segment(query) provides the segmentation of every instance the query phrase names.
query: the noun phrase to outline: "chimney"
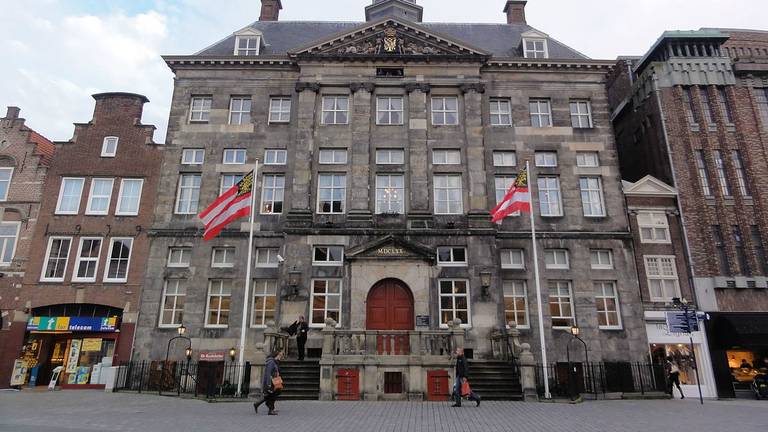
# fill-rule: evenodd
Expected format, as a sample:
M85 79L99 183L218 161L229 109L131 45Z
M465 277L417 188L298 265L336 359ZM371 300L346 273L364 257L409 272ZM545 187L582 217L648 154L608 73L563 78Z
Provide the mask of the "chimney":
M20 110L20 108L14 106L10 106L8 107L7 108L7 113L5 117L6 119L10 119L14 120L19 118Z
M503 12L507 14L507 24L527 24L525 14L525 7L528 1L524 0L508 0L505 7Z
M278 21L280 11L282 8L281 0L261 0L262 6L259 21Z

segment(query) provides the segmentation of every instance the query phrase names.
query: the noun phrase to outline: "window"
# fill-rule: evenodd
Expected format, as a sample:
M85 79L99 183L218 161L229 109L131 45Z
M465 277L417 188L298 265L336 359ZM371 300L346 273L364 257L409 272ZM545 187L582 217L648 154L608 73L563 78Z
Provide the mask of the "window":
M251 111L252 101L250 97L232 97L230 103L229 124L234 125L244 125L251 122Z
M539 192L540 213L542 217L556 217L563 216L562 204L559 179L558 177L539 176L537 181Z
M313 266L342 266L344 258L344 248L341 246L315 246L313 250Z
M234 187L237 183L241 181L244 175L236 174L226 174L221 176L220 189L219 195L222 195L226 191Z
M319 164L347 164L347 150L343 149L321 149L319 153Z
M104 282L127 282L130 259L132 248L133 238L112 238L109 252L106 272L104 278Z
M403 125L403 97L379 97L377 100L377 125Z
M537 128L552 127L552 119L550 105L550 101L547 99L531 99L529 102L529 106L531 122L531 126Z
M549 304L552 323L552 328L571 328L575 323L573 307L573 301L571 287L571 282L567 281L549 281Z
M577 162L578 167L587 168L600 167L599 161L599 157L597 152L577 152L576 156Z
M199 200L201 176L198 173L193 175L180 175L175 211L176 214L197 214Z
M285 179L284 175L276 175L268 174L263 176L261 214L281 214L283 210Z
M706 116L708 124L712 126L716 125L716 117L713 106L711 102L707 88L702 88L699 93L702 103L704 107L704 113Z
M348 124L349 108L349 98L346 96L326 96L322 98L322 124L329 125L335 125Z
M46 259L41 278L42 282L63 282L69 256L72 239L71 237L50 237L46 253Z
M683 97L683 101L685 108L686 117L688 121L689 125L693 126L698 124L698 122L695 113L694 105L692 97L692 87L684 87L682 93Z
M517 166L517 162L516 153L513 151L493 151L493 163L495 167L513 167Z
M139 213L141 197L143 186L143 179L122 179L121 182L118 198L118 203L116 211L116 215L121 216L127 216L138 215Z
M727 95L727 93L724 87L718 87L719 103L720 103L721 111L725 119L728 124L734 124L733 117L733 113Z
M525 269L524 253L524 249L505 249L501 251L501 269Z
M568 250L564 249L546 249L545 252L545 263L547 269L569 269L569 254Z
M530 328L528 317L528 305L526 281L520 280L507 280L502 282L503 289L505 316L505 323L514 322L518 328Z
M705 158L702 150L695 150L695 160L699 179L702 189L704 196L708 197L712 197L712 192L711 187L709 181L710 176L707 168Z
M404 150L400 149L383 149L376 151L376 164L385 165L399 165L404 163Z
M640 234L641 243L671 243L667 215L663 212L639 212L637 216L637 221Z
M546 39L529 39L525 38L527 39L523 39L524 49L524 58L541 58L543 59L548 58L548 50L547 43Z
M15 249L17 242L20 226L20 222L0 222L0 265L10 265L15 255Z
M713 153L714 158L717 171L719 185L722 193L726 198L732 196L730 187L727 179L727 175L725 169L724 163L721 152L719 150L715 150Z
M511 103L509 99L491 99L490 104L490 122L492 126L512 126L512 118Z
M377 175L376 180L376 214L402 214L404 211L404 176L399 174L395 175Z
M173 328L182 326L183 321L184 305L186 297L186 289L181 279L171 279L165 281L162 302L162 306L159 323L159 327L169 327Z
M312 327L324 327L326 319L331 318L340 326L341 324L341 304L342 298L341 283L341 279L316 279L312 281L312 289L310 302L311 308L311 313L309 325Z
M230 268L234 267L235 255L235 248L231 247L219 247L217 248L213 248L212 253L212 258L211 267L216 268Z
M83 178L63 178L57 204L56 214L63 214L74 215L78 213L85 179Z
M602 217L606 216L601 178L597 177L582 177L580 180L580 186L583 211L585 217Z
M535 163L537 167L557 167L558 165L557 152L535 152Z
M750 267L748 258L746 254L744 241L740 227L737 224L732 227L733 236L736 252L736 258L738 262L741 271L741 275L749 276L753 275Z
M458 125L458 99L455 97L433 97L431 100L431 104L432 122L433 126L450 125Z
M181 164L186 165L203 165L204 159L205 149L183 149L182 153L182 157Z
M205 327L227 328L229 321L230 308L232 288L232 281L228 280L211 280L209 285Z
M433 150L433 165L457 165L461 163L461 156L459 150Z
M497 204L501 203L516 179L516 176L497 176L494 178L495 184L495 190L496 202ZM520 212L512 213L513 216L519 216Z
M750 189L747 182L746 178L746 174L742 157L739 150L732 150L732 160L737 179L737 183L741 194L744 197L751 197Z
M94 178L91 182L90 192L85 214L90 215L104 215L108 214L109 207L111 200L111 195L114 183L114 179L100 179Z
M764 276L768 274L768 256L766 253L764 245L758 225L753 225L750 227L752 243L755 248L755 254L758 260L759 265L763 266L757 271L762 271Z
M459 214L463 213L462 184L462 180L460 175L434 175L434 205L436 214Z
M590 101L582 100L575 100L570 102L570 111L572 127L575 128L592 128L593 126L591 109L591 105Z
M102 149L101 153L101 157L115 157L118 145L119 138L110 136L111 137L105 137L103 141Z
M727 276L731 276L730 265L730 261L727 253L723 235L720 225L712 225L712 237L717 256L717 262L719 266L720 273Z
M321 214L343 214L345 211L346 195L346 176L343 174L320 174L318 185L318 201L317 212Z
M92 238L85 237L81 238L76 258L73 282L95 282L98 266L102 242L102 238Z
M463 247L437 247L437 265L443 267L467 267L467 250Z
M12 168L0 168L0 201L6 201L8 197L8 194L14 169Z
M674 297L680 298L680 292L676 264L676 258L673 256L644 256L645 266L651 301L670 303Z
M291 115L291 108L292 102L290 98L271 98L270 100L269 123L289 123Z
M598 325L600 329L610 330L611 329L622 329L619 305L618 295L615 282L595 282L594 286L596 294L596 305L598 317Z
M758 107L758 109L762 123L764 129L768 129L768 88L755 88L756 95L755 96Z
M278 248L256 248L255 252L255 267L260 268L276 268L279 266L279 262L278 258L279 250Z
M167 267L181 268L185 268L190 266L192 252L192 248L182 247L170 247L169 250L167 265Z
M245 164L247 161L247 154L245 149L225 149L223 153L223 164Z
M285 165L287 161L287 150L282 150L272 149L265 151L264 161L264 165Z
M277 280L253 280L253 307L251 317L251 327L264 328L268 321L274 321L276 316L277 292Z
M260 36L237 36L236 39L235 50L234 55L239 56L255 56L259 55L260 47Z
M590 251L591 261L591 269L601 269L610 270L614 268L613 258L612 251L608 249L593 249Z
M469 288L467 280L439 280L439 293L440 301L439 305L440 315L440 328L447 328L449 321L456 319L461 320L461 327L467 327L471 326L469 307Z
M212 104L212 97L208 96L200 96L198 97L192 97L191 101L190 118L190 122L208 122L209 120L210 112Z

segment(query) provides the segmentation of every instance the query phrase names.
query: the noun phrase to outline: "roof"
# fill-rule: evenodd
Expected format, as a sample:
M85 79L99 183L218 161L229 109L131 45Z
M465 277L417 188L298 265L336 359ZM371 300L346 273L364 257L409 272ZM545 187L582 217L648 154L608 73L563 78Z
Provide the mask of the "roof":
M29 140L36 145L36 149L35 154L41 156L41 163L46 166L50 166L50 163L53 158L55 150L55 144L43 136L31 129Z
M640 73L652 59L655 52L663 45L666 40L670 39L685 40L683 39L698 40L714 39L724 41L728 39L728 35L717 30L711 29L701 29L703 30L680 31L665 31L657 40L643 57L640 61L636 62L635 71L636 73Z
M257 21L248 26L263 33L266 45L260 53L266 56L287 56L288 53L338 34L353 30L371 24L367 22L328 22L306 21ZM494 57L506 58L523 56L519 51L523 33L537 29L525 24L485 24L463 23L417 23L421 27L477 47L489 53ZM586 56L554 39L549 38L548 50L551 59L589 59ZM230 56L234 53L235 35L233 34L197 53L198 56Z

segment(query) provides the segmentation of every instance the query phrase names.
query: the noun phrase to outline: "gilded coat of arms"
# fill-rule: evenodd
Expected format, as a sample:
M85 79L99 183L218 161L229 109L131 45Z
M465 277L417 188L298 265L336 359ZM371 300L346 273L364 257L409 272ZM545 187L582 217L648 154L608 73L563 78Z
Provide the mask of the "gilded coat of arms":
M391 28L385 29L383 43L383 48L385 52L392 53L396 52L398 46L398 42L396 30Z

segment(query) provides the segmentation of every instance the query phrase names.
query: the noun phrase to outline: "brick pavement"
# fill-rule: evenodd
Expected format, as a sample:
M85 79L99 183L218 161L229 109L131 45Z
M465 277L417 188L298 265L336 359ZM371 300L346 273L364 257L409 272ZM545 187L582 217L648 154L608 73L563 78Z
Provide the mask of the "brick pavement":
M87 391L51 392L0 392L0 431L26 432L30 431L131 431L192 432L205 431L228 432L284 430L294 432L308 431L361 432L503 431L634 432L653 430L680 430L701 432L734 430L745 432L768 430L768 401L706 401L703 408L694 401L597 401L577 405L511 402L485 402L477 409L470 403L459 409L451 408L449 403L365 402L282 402L278 404L280 416L255 415L249 403L212 403L152 395L114 394Z

